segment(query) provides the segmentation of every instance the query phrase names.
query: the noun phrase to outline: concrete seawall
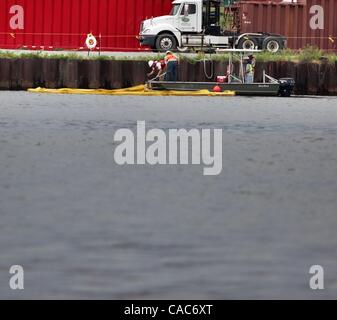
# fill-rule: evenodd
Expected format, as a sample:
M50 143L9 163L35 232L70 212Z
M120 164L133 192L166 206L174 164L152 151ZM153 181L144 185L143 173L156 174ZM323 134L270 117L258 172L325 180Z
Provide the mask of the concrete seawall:
M29 59L0 59L0 90L24 90L35 87L58 88L86 88L95 89L99 88L112 89L132 86L145 83L146 79L146 74L149 70L146 61L85 60L73 60L33 58ZM281 62L258 62L256 70L256 80L261 82L263 70L275 78L290 77L296 79L296 86L295 93L302 95L337 95L337 63L305 63ZM178 80L187 81L209 81L205 75L203 62L191 63L181 61ZM214 75L225 75L226 63L220 62L214 62ZM211 66L207 62L206 67L207 73L211 74Z

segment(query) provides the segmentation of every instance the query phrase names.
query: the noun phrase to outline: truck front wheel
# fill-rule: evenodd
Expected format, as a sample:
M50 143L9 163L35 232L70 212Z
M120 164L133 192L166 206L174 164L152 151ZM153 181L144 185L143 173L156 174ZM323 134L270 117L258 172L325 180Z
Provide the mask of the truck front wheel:
M156 48L158 51L163 52L171 50L176 50L177 48L177 42L175 37L171 34L163 34L159 35L156 41Z

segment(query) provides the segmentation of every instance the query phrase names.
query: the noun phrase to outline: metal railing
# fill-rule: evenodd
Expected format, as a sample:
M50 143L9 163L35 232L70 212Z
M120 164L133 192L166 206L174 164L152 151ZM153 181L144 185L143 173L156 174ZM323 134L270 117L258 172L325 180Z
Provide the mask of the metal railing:
M276 84L280 82L276 79L272 77L267 74L266 73L264 69L263 74L263 83L268 83L267 79L268 80L269 80L270 83L274 83Z

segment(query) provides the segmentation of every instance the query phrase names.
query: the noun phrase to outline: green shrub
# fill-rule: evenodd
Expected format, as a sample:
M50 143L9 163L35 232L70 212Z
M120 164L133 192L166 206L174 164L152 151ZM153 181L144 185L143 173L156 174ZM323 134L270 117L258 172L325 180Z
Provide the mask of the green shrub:
M304 48L299 52L300 61L306 62L319 61L321 57L325 56L324 55L324 52L318 48L313 46L308 46Z

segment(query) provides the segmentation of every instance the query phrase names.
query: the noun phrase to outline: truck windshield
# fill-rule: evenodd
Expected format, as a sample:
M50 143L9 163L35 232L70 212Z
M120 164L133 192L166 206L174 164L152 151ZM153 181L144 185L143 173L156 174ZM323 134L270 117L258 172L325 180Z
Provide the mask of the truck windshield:
M170 15L174 16L175 15L178 13L180 6L180 4L175 4L172 9Z

